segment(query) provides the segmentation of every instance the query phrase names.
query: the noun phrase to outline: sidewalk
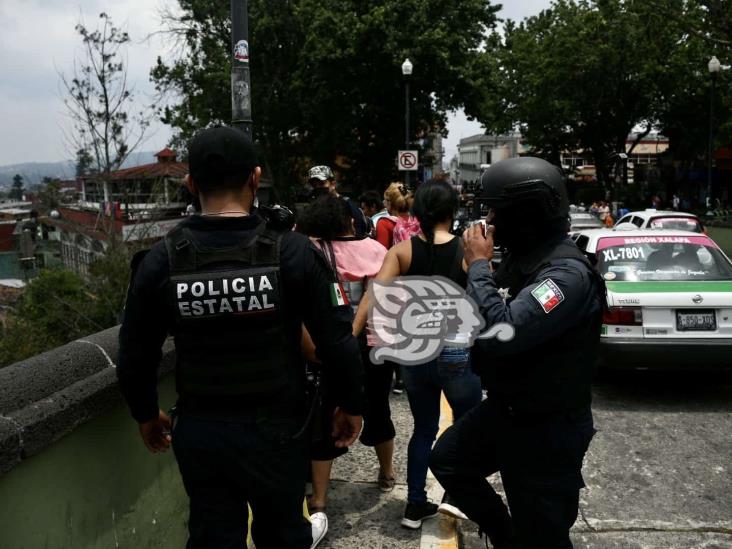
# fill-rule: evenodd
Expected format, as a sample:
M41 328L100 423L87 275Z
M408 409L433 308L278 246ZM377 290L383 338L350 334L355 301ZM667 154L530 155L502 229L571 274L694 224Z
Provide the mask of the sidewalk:
M407 530L400 525L406 503L407 488L406 483L407 446L412 430L412 420L406 394L391 396L392 416L396 430L394 463L397 474L397 484L393 492L386 494L380 492L376 484L379 468L374 451L357 443L346 455L336 460L333 469L328 514L330 525L328 534L317 549L457 549L457 533L454 520L443 516L425 521L421 530ZM444 491L429 473L428 478L428 498L438 504ZM443 399L440 431L449 426L451 420L450 411Z
M420 531L402 528L400 524L406 502L406 471L407 445L412 429L412 421L406 395L391 395L392 417L396 430L394 462L397 476L397 484L393 492L386 494L380 492L376 482L379 470L378 463L373 449L365 447L357 442L346 455L336 460L334 464L327 513L329 520L329 532L317 549L420 549Z

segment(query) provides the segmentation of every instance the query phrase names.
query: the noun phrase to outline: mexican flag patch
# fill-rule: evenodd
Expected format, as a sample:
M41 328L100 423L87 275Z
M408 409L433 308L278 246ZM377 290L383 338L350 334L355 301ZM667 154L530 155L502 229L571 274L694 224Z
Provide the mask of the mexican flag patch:
M559 288L551 279L547 279L534 289L531 293L547 314L559 305L564 300L564 296Z
M333 283L331 286L331 302L334 307L339 306L349 305L349 301L341 284L339 283Z

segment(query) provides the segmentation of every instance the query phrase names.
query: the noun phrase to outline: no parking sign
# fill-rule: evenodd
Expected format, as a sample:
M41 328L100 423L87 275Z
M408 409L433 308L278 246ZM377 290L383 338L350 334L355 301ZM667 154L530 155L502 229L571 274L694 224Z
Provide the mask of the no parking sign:
M408 150L406 151L398 151L398 167L399 171L418 171L418 151L414 150Z

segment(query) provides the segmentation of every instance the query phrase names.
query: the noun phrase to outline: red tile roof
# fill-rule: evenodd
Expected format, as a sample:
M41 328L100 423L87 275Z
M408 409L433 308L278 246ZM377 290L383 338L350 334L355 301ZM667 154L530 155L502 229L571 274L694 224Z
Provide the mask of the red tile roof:
M183 178L188 172L188 164L179 162L157 162L116 171L111 174L111 180L148 179L158 179L166 177L173 178Z
M177 156L175 152L169 148L168 149L167 147L162 150L154 155L155 157L160 158L176 158Z

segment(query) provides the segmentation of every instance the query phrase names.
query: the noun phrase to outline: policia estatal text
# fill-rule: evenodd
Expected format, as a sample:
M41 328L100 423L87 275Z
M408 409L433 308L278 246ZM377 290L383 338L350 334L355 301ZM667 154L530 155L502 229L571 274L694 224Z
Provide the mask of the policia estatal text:
M337 365L330 374L339 400L333 431L339 445L351 445L360 430L362 395L361 365L358 345L351 333L351 309L330 301L333 281L324 261L305 236L273 226L251 210L260 175L251 141L242 133L229 127L202 131L189 143L190 189L200 197L203 215L191 216L177 226L141 260L131 281L120 337L120 350L117 371L120 385L147 446L152 452L166 450L171 441L190 502L188 549L244 547L247 531L247 502L253 510L252 536L258 549L310 548L311 526L301 514L306 478L308 438L300 434L307 414L304 370L300 353L301 328L304 323L315 342L323 363ZM171 433L170 418L159 409L156 384L162 344L169 333L175 337L176 354L177 419Z

